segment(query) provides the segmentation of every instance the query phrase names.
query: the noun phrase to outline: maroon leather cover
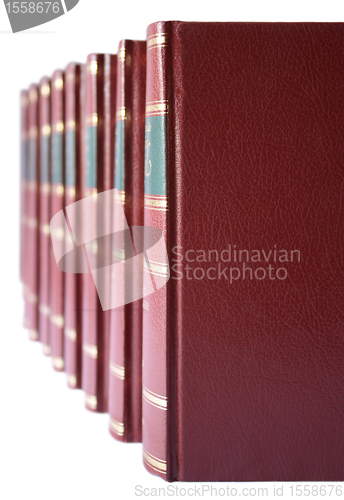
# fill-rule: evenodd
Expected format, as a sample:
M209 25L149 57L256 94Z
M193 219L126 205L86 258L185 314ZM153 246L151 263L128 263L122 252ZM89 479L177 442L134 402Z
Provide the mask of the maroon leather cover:
M144 323L144 359L143 376L153 393L161 378L166 380L166 407L156 411L167 415L160 421L153 405L143 402L145 466L168 480L193 481L344 481L343 308L344 277L342 256L344 241L343 169L344 119L344 27L342 23L155 23L148 28L147 77L147 101L163 101L165 113L166 160L168 210L165 215L171 276L165 288L145 298L151 316ZM152 351L145 350L146 338ZM147 216L147 222L154 222L153 216ZM159 216L155 225L164 224ZM159 354L154 357L154 344Z
M93 195L109 189L113 188L114 150L114 111L116 80L116 56L108 54L92 54L87 57L86 70L86 175L83 197ZM109 345L110 310L103 312L92 275L89 269L89 273L83 275L83 360L82 388L85 392L85 403L88 410L98 412L108 412ZM100 253L97 255L98 242L94 242L87 249L86 256L89 261L92 251L96 255L95 259L101 259ZM91 224L89 220L84 224Z
M20 277L23 287L23 293L24 303L27 299L26 295L27 289L26 278L26 271L25 246L27 238L27 225L26 221L27 201L26 195L27 191L28 169L29 118L29 94L28 90L22 90L20 94L20 180L20 259ZM24 311L24 327L28 327L28 322L25 316L26 305Z
M128 226L143 226L144 163L145 82L146 74L146 41L140 41L122 40L119 45L117 59L118 68L117 73L117 85L116 118L117 126L123 129L122 141L119 137L116 144L116 161L115 169L120 169L124 178L123 205ZM110 432L118 440L130 442L141 442L141 428L142 414L141 410L142 374L142 299L111 310L109 407L110 421ZM130 283L126 282L124 286L130 287ZM119 179L116 171L114 179ZM117 135L122 134L118 127ZM115 286L119 285L116 281Z
M39 214L39 316L39 334L45 356L51 354L50 337L50 282L49 278L50 272L50 264L52 248L50 235L51 189L51 115L50 92L50 78L44 77L40 80L39 93L39 131L40 153L40 191L39 195L40 199Z
M64 81L64 72L60 70L56 70L52 75L51 84L51 111L52 133L52 172L51 195L51 218L60 211L64 209L65 204L64 189L64 162L65 118ZM64 273L57 266L56 260L53 252L51 252L50 277L50 299L51 303L50 328L50 336L53 366L56 371L64 371ZM60 241L64 239L64 232L63 228L57 228L56 238Z
M65 156L65 205L67 206L81 200L81 185L84 180L84 171L85 165L82 161L81 110L85 93L81 93L81 65L70 62L65 71L65 119L66 133ZM78 273L68 272L65 275L64 308L64 315L65 319L64 326L65 338L64 343L65 371L67 375L67 383L70 388L81 388L82 374L82 274Z
M38 316L39 274L39 234L38 230L39 226L39 178L40 174L39 141L38 126L39 128L39 93L38 86L34 84L29 87L29 134L28 157L28 175L26 187L26 224L27 228L26 232L25 253L26 268L25 309L25 318L29 331L29 336L31 340L39 341Z

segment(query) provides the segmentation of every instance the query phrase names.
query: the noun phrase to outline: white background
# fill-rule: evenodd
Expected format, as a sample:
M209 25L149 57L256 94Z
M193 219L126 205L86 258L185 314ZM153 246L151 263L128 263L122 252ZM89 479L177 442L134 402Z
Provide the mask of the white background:
M145 471L141 458L141 444L120 444L108 434L108 415L93 414L84 409L83 392L67 389L65 375L53 371L50 358L43 356L40 343L29 342L26 331L22 327L22 297L18 274L19 246L19 90L73 61L84 62L89 52L117 52L118 41L123 38L144 39L147 25L158 20L209 21L343 21L343 3L326 0L322 2L283 1L203 1L171 0L167 1L133 0L82 0L70 13L56 20L23 33L12 34L4 6L0 5L0 157L1 181L0 202L1 240L0 333L1 337L0 366L0 499L70 500L74 499L111 500L135 498L135 484L148 488L162 488L167 496L167 484ZM284 498L288 497L289 485L284 485ZM273 485L270 485L270 498L273 494Z

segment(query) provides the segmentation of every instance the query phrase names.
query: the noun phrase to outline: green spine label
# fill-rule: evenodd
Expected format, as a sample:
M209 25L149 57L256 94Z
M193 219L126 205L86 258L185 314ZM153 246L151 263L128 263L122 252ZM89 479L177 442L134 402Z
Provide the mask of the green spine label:
M164 116L152 116L146 118L145 133L145 194L166 196L166 117Z
M66 185L75 187L76 183L76 173L75 150L76 152L75 145L75 130L68 130L66 133L66 142L65 151L66 167L65 165L66 173Z
M26 180L33 181L38 180L36 179L37 173L37 139L33 138L31 138L29 142L29 152L28 173L28 179Z
M116 122L116 134L115 157L115 168L114 187L119 190L124 191L124 129L125 121L121 120Z
M52 136L52 183L56 184L63 183L63 135L60 133L53 133Z
M97 126L89 126L86 130L86 186L89 188L97 188Z
M40 142L40 179L42 183L47 183L50 181L49 176L50 167L49 169L50 158L50 137L48 136L42 136Z

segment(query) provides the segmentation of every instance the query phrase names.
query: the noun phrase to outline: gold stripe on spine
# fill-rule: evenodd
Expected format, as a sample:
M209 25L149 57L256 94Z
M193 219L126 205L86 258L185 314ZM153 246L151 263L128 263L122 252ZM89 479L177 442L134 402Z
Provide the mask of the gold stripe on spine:
M29 336L30 340L34 340L35 341L39 339L39 334L37 330L31 329L29 331Z
M28 97L24 95L23 95L21 99L21 105L22 107L26 107L28 105L29 101Z
M36 191L37 189L37 185L36 181L30 181L26 183L26 188L30 191Z
M69 197L74 198L75 198L76 194L76 190L74 186L73 188L72 186L67 188L67 192L69 196Z
M53 363L54 368L61 370L64 368L64 362L63 358L59 357L53 357L52 361Z
M72 72L68 72L66 75L67 82L68 81L74 81L75 77L74 73Z
M40 227L40 229L42 233L43 234L47 236L51 235L50 234L50 225L48 224L42 224Z
M53 185L53 192L58 196L62 197L64 193L64 185L60 183Z
M35 103L36 102L38 97L38 93L36 89L31 89L29 92L29 101L33 103Z
M125 378L125 367L123 367L115 363L111 362L110 365L110 371L113 375L122 380L126 379Z
M42 135L45 136L50 136L51 134L51 126L48 124L46 124L42 126L41 131Z
M150 404L151 404L156 407L163 410L167 410L167 397L161 396L149 390L145 387L143 385L142 390L142 395L145 400Z
M58 133L62 133L64 130L64 125L63 121L59 121L54 124L54 131Z
M97 61L91 61L88 66L87 69L90 73L94 75L97 74L98 69L98 65Z
M63 328L64 326L64 317L61 315L51 315L50 319L52 324L53 324L59 328Z
M30 290L27 290L24 294L26 298L27 301L33 304L36 304L38 302L38 298L36 294L30 292Z
M143 300L143 308L148 311L149 311L149 303L145 300Z
M168 105L167 101L156 101L152 102L148 102L146 106L146 116L157 115L164 115L168 113L169 106Z
M155 48L161 48L166 46L167 44L167 34L165 33L158 33L150 36L147 40L147 51L152 49Z
M66 129L69 130L75 130L76 124L74 120L68 120L66 124Z
M51 190L51 184L49 183L42 183L40 187L41 193L44 194L50 194Z
M121 202L123 205L125 202L125 191L123 190L118 190L117 188L117 194L118 195ZM116 200L117 198L117 197L116 195Z
M143 450L143 458L151 468L152 468L158 472L165 474L166 474L167 470L167 463L166 461L153 456L144 449Z
M83 351L90 357L94 359L97 359L98 357L98 348L96 345L88 344L83 344Z
M43 345L43 351L44 355L49 356L51 355L51 347L48 345Z
M61 241L63 240L65 235L64 230L63 228L55 228L52 233L52 234L56 239Z
M126 109L123 105L123 107L120 107L116 112L116 118L120 120L126 120Z
M124 435L124 423L122 423L113 418L111 418L110 421L110 426L111 428L117 435L122 436Z
M37 126L32 126L31 128L30 126L29 133L29 137L32 139L36 139L38 136L38 130Z
M149 209L162 211L166 211L168 210L167 197L165 196L157 196L147 195L148 194L144 195L144 207Z
M75 329L69 328L65 328L65 330L64 332L66 337L73 342L76 342L77 338L77 333Z
M113 257L114 257L119 261L124 261L125 259L125 249L113 248L113 252L112 253Z
M97 397L93 395L85 394L85 400L86 406L90 407L92 409L96 409L97 407Z
M50 94L50 85L48 84L43 84L40 89L41 95L45 96L49 96Z
M119 49L117 56L117 59L120 61L124 61L125 59L125 47L121 47L123 48Z
M169 271L168 264L160 263L155 263L149 260L145 259L144 260L144 270L146 270L150 273L159 276L168 277L169 275Z
M75 388L77 384L77 379L76 375L72 374L69 374L67 378L68 383L70 387Z
M28 217L26 217L25 222L26 220L26 224L29 228L33 229L37 228L38 224L38 221L36 219Z
M54 83L54 87L58 90L62 90L63 88L63 79L59 77L55 79Z
M96 113L94 113L89 116L87 116L86 121L88 125L97 126L98 122L98 114Z
M39 309L39 310L43 315L48 316L51 314L51 308L49 306L42 304L40 304Z

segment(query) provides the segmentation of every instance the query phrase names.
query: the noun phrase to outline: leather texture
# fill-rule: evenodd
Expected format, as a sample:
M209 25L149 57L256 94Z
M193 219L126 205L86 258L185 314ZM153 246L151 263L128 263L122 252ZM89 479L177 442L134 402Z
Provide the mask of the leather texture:
M344 286L342 253L344 242L343 168L344 120L344 26L340 23L173 23L151 25L148 35L159 31L168 35L165 50L168 60L164 76L169 107L167 126L167 149L172 151L167 167L168 197L168 244L171 266L175 263L172 248L179 244L184 258L178 269L184 272L184 279L176 280L174 271L167 285L167 326L157 325L153 336L163 336L169 343L166 358L152 361L149 368L156 379L162 378L161 363L171 383L167 388L168 408L166 423L167 479L185 481L340 481L344 480L343 311ZM234 250L260 250L262 261L246 263L253 269L268 267L261 252L285 249L289 253L289 262L269 262L274 268L283 267L288 271L286 279L238 279L230 283L229 276L213 279L186 279L185 265L205 270L218 266L213 253L212 262L186 262L185 251L190 250L224 250L232 247L232 260L221 267L242 268L242 262L234 261ZM148 78L153 87L160 84L161 66L157 60ZM159 427L151 436L151 441L159 441L164 432ZM292 249L300 252L300 262L290 259ZM151 301L159 301L156 293Z

